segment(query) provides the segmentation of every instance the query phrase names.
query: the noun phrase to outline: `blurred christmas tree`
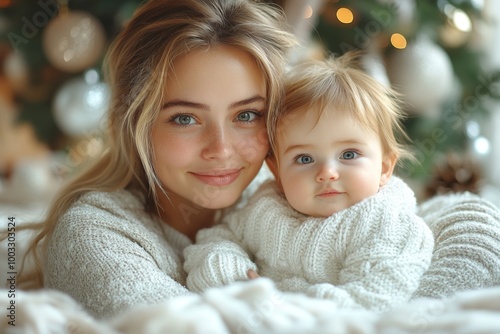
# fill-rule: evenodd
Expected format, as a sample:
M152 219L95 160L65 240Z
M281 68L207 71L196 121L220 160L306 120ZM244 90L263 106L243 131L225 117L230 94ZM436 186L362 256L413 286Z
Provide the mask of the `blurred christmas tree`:
M109 96L106 84L102 82L101 71L102 61L109 43L125 23L139 4L140 0L119 1L73 0L69 3L65 0L2 0L0 4L0 44L1 76L7 78L14 91L16 106L16 122L32 124L39 139L48 145L53 152L62 152L64 156L57 164L53 164L59 174L64 174L73 170L88 158L99 154L103 147L105 125L103 120Z
M458 152L462 155L477 155L486 154L490 148L488 140L481 136L481 126L489 117L488 103L493 98L499 98L499 72L485 66L484 50L489 42L486 2L469 0L373 0L355 1L339 0L326 2L317 24L313 38L335 54L342 54L352 49L365 51L364 64L365 69L383 83L389 85L405 95L408 117L405 123L418 162L399 172L420 182L426 182L429 189L443 178L453 183L462 183L462 190L477 191L478 184L473 182L467 187L470 182L479 180L477 162L465 157L460 171L436 168L436 164L452 152ZM440 175L441 170L447 170L447 175ZM466 180L461 176L468 175Z
M364 63L367 71L382 82L392 86L404 94L408 102L408 118L405 125L412 140L419 163L411 166L402 172L414 179L427 181L433 174L433 164L438 156L444 156L451 151L466 152L474 140L480 137L482 119L488 119L487 100L500 94L495 89L500 74L483 66L483 51L489 41L484 32L488 24L485 14L485 2L476 0L325 0L319 13L312 38L337 55L353 49L365 50ZM74 165L99 148L95 130L104 131L100 120L106 109L107 87L102 81L100 70L106 47L132 14L141 1L137 0L122 1L72 0L0 0L0 41L2 73L9 81L14 89L18 108L18 120L32 123L38 136L54 150L63 150L73 157ZM291 1L275 0L277 4L285 6ZM482 147L487 149L487 140Z

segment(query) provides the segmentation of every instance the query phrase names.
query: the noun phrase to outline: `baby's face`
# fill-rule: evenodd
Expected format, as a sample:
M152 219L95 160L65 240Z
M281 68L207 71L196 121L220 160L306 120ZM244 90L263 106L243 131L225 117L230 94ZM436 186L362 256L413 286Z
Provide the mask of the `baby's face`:
M351 206L372 195L376 194L381 186L387 182L392 172L394 164L390 159L385 158L379 136L374 132L361 125L358 121L342 112L326 111L319 118L316 111L298 111L289 115L283 120L278 128L278 142L279 176L284 193L291 206L298 211L310 216L325 217Z

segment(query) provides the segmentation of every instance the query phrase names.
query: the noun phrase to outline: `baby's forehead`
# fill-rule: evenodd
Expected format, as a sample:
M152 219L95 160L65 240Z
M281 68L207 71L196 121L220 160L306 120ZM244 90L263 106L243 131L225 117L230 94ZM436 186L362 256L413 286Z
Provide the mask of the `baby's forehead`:
M331 122L333 123L340 118L351 118L354 120L359 121L354 112L346 111L345 108L339 108L333 105L309 105L307 106L301 107L288 112L282 115L282 118L278 119L277 126L279 128L286 128L287 125L294 124L298 122L306 122L315 124L320 121L325 122Z
M318 106L303 106L287 112L283 113L279 119L277 123L278 127L282 127L293 122L302 121L306 119L308 120L310 119L319 120L323 112Z

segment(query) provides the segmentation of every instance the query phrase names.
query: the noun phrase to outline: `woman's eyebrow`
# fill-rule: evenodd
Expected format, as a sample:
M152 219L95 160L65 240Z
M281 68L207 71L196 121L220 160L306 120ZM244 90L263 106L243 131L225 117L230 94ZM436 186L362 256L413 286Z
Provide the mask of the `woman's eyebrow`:
M208 111L210 109L208 105L204 104L187 101L181 100L174 100L166 102L162 107L162 110L173 107L177 107L180 106L198 109L204 110Z
M255 96L236 102L235 102L230 105L230 108L235 108L250 104L256 102L265 102L265 98L259 95L255 95Z
M209 111L210 109L208 105L200 103L193 102L182 100L174 100L166 102L161 109L163 110L168 108L181 106ZM230 105L230 108L235 108L250 104L256 102L265 102L265 98L259 95L257 95L246 99L235 102Z

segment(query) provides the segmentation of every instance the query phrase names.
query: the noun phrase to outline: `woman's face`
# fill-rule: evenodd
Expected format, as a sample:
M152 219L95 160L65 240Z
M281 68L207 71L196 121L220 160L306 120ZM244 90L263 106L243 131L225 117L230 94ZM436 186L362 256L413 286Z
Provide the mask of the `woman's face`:
M235 48L224 46L192 52L174 62L174 71L170 73L166 83L163 106L152 128L152 138L154 153L154 168L172 203L193 203L204 208L216 209L226 207L234 203L259 171L269 148L265 125L266 103L266 84L263 73L250 55Z

